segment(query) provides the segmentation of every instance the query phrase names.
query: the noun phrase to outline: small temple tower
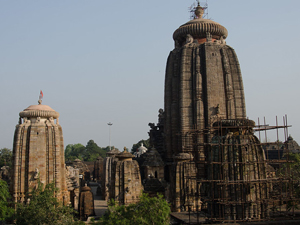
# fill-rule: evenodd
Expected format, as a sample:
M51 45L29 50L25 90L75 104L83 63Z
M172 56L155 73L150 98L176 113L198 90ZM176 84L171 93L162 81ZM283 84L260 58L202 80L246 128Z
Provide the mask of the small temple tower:
M45 185L49 183L54 182L59 191L57 193L57 198L67 204L69 203L69 198L67 190L65 166L64 151L63 136L62 129L58 121L59 113L54 110L50 107L46 105L41 105L42 101L39 99L38 105L32 105L25 109L19 113L19 123L16 127L14 136L13 153L13 171L11 189L13 198L15 202L26 202L30 197L29 192L37 186L38 180Z
M103 199L108 200L111 198L110 194L112 191L111 189L112 185L111 180L112 182L112 168L115 162L119 160L115 156L121 152L117 149L112 149L112 150L106 153L106 156L104 160L103 167L103 173L101 181L102 189Z
M114 162L113 167L112 173L111 182L110 198L114 198L117 203L125 205L138 202L143 190L143 185L142 187L139 165L137 161L131 159L134 157L131 153L127 152L126 148L124 148L124 151L116 155L119 161Z

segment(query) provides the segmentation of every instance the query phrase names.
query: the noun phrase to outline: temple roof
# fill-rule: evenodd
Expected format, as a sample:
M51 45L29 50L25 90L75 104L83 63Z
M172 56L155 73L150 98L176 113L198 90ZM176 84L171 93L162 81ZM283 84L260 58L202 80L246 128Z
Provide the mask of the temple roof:
M113 149L105 154L108 156L110 156L115 155L120 153L120 151L119 150L114 148L115 149Z
M57 119L59 117L59 113L52 109L51 107L47 105L43 105L41 104L42 102L43 101L39 100L38 105L31 105L25 109L21 112L19 113L20 117L28 117L26 118L33 117L44 117L48 118L52 117L55 119Z
M126 148L124 148L124 151L116 155L117 158L122 159L129 159L134 158L134 155L133 155L126 150Z
M218 23L211 20L202 18L203 14L203 9L199 4L195 11L195 19L192 20L186 23L181 26L175 31L173 35L173 39L178 41L181 42L185 40L187 35L189 34L195 39L206 38L208 33L212 36L212 38L220 40L221 36L224 40L228 36L228 32L226 28Z

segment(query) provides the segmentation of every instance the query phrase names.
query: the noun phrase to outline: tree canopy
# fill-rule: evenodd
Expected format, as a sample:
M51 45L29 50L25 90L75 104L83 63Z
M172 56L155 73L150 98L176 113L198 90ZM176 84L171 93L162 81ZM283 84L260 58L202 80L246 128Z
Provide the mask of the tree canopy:
M93 140L89 140L85 146L81 144L68 144L65 149L65 157L66 161L73 161L78 158L79 159L85 161L95 161L99 155L100 156L103 158L106 157L106 152L110 151L109 150L109 146L105 147L99 147Z
M1 225L1 221L5 221L5 220L10 218L13 214L14 210L9 206L9 202L10 196L7 183L4 181L0 179L0 223Z
M12 165L12 153L11 149L6 148L2 148L1 150L0 148L0 169L3 166L7 166L11 167Z

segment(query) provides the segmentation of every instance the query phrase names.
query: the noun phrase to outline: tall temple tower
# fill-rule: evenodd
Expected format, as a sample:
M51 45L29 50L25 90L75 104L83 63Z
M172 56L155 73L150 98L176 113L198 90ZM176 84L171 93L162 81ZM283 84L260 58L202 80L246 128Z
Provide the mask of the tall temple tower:
M213 218L218 218L221 222L225 217L228 221L238 219L243 220L247 218L258 219L265 218L268 214L266 203L261 202L268 198L268 185L266 181L266 165L264 153L257 138L253 134L254 122L246 119L245 100L240 66L234 49L227 45L225 41L228 34L227 29L218 23L211 20L202 18L204 10L198 3L195 12L194 19L179 27L174 33L175 49L171 51L167 61L165 81L165 111L163 115L164 150L162 154L166 165L165 178L170 184L170 195L172 211L201 211L201 200L205 201L204 205Z
M13 153L13 171L11 191L15 202L26 202L30 197L29 195L30 191L36 187L38 180L45 185L52 182L55 182L55 187L59 189L57 193L57 198L66 204L70 201L67 192L63 138L62 129L58 122L59 114L50 107L46 105L41 105L42 101L39 99L39 104L30 106L19 113L19 123L16 127L14 136Z
M212 127L213 122L220 118L225 119L239 119L246 118L245 102L242 77L238 60L234 49L227 45L225 41L228 34L227 29L218 23L211 20L202 18L204 10L199 4L195 10L195 19L192 20L181 26L174 32L173 37L175 44L175 49L170 52L167 63L165 81L165 112L164 116L165 150L164 157L166 161L174 162L174 156L181 153L192 153L197 162L206 160L205 151L202 145L196 145L193 143L207 143L211 137L202 133L198 132L196 136L191 134L194 131L204 131ZM204 169L198 171L200 176L205 177Z

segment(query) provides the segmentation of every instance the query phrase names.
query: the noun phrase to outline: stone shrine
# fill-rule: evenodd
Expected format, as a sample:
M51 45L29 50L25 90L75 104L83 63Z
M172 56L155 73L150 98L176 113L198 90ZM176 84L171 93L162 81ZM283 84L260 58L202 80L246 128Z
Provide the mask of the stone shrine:
M54 182L57 189L56 197L65 204L69 204L69 197L67 189L65 165L64 152L64 147L62 129L58 122L59 114L47 105L41 105L42 101L39 99L39 104L30 106L19 113L19 123L16 127L14 136L13 153L13 169L11 190L14 202L27 202L29 197L30 199L29 192L37 186L38 180L45 185Z
M138 161L132 160L133 156L134 157L131 153L127 152L126 148L124 148L124 151L116 155L116 159L117 157L119 161L115 161L112 167L111 182L109 197L114 198L116 202L120 204L127 205L131 203L135 203L139 201L140 196L143 190L143 187L141 182L141 178Z

